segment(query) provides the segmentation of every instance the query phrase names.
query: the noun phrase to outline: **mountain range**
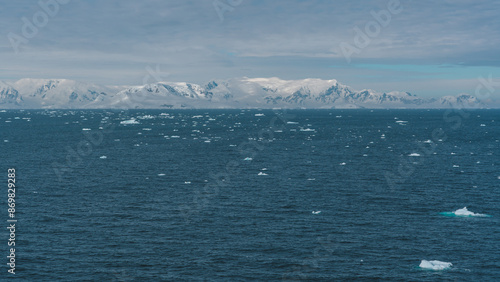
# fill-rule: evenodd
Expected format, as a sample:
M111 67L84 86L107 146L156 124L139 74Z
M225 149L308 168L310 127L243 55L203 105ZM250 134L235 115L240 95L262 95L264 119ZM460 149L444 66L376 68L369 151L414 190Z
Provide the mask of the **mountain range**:
M300 80L284 80L277 78L250 78L245 77L226 80L211 81L205 85L182 82L162 82L137 86L105 86L65 79L23 79L13 82L0 82L0 109L105 109L180 108L337 108L481 108L486 106L475 97L468 94L462 94L455 96L446 96L439 98L421 98L411 93L394 91L386 93L382 93L367 89L358 91L340 83L336 80L306 79Z

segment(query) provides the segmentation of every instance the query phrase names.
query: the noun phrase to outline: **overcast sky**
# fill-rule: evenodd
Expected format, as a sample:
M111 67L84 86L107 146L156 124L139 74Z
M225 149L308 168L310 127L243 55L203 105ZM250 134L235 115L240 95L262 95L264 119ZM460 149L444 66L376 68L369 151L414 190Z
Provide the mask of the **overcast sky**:
M162 78L167 81L186 81L203 84L213 79L225 79L233 77L279 77L283 79L319 78L335 79L358 90L368 88L380 91L408 91L423 97L465 93L473 94L480 76L485 77L491 76L500 83L500 1L470 1L460 0L438 1L400 1L400 6L392 0L374 1L292 0L150 0L137 1L121 0L60 0L59 11L46 13L36 0L1 0L0 29L0 80L14 80L22 78L65 78L111 85L123 84L128 85L141 84L148 74L147 67L171 74ZM34 15L38 31L32 32L22 18L34 24ZM379 18L380 23L376 22L373 12L391 16ZM347 49L353 51L348 61L344 55ZM367 36L369 41L356 40ZM56 0L40 0L47 3ZM500 93L500 84L496 96Z

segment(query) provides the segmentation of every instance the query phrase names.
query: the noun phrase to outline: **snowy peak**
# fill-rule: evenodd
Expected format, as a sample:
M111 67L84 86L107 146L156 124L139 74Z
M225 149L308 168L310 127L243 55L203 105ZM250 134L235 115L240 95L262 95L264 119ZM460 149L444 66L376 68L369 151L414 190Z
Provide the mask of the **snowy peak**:
M468 94L461 94L457 96L445 96L439 99L439 103L444 106L447 107L455 107L464 108L473 107L481 103L477 98Z
M27 108L85 108L86 105L92 102L104 100L105 96L115 93L115 89L92 84L63 79L30 79L28 78L19 80L11 84L2 83L9 86L22 96L20 98L23 102L18 105Z
M5 83L1 82L0 83L0 106L11 105L16 106L20 106L23 102L23 100L18 91L11 86Z
M478 99L468 94L462 94L458 96L448 96L437 99L431 99L421 98L410 93L397 91L382 93L369 89L358 91L333 79L325 80L312 78L299 80L284 80L276 77L266 78L253 78L244 77L225 80L214 80L204 85L200 85L186 82L162 82L137 86L117 86L109 87L63 79L22 79L12 83L0 82L0 108L119 108L123 109L132 108L273 108L277 107L288 108L439 108L462 107L477 107L482 105Z

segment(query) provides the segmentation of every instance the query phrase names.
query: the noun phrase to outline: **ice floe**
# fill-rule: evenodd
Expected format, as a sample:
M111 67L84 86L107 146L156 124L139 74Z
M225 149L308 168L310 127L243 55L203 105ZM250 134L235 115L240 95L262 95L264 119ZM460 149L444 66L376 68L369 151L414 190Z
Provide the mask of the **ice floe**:
M99 158L101 159L107 159L107 156L104 156L104 155Z
M411 157L420 157L421 155L417 153L412 153L408 155Z
M453 265L452 263L448 262L444 262L436 260L429 261L425 260L422 260L419 266L420 268L434 270L443 270L451 268Z
M139 122L138 121L134 119L130 119L130 120L121 121L120 124L126 125L135 124L139 124Z
M446 216L457 217L491 217L490 215L484 214L475 213L468 210L467 207L466 207L457 210L453 212L442 212L441 214Z
M312 211L312 214L319 214L322 212L320 211Z

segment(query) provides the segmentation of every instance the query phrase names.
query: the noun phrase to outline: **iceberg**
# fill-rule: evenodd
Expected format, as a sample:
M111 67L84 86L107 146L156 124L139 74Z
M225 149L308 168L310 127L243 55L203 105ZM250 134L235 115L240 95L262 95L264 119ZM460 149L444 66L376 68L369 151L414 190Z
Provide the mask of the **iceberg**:
M422 260L419 266L420 268L434 270L444 270L452 267L453 264L449 262L444 262L436 260L429 261L425 260Z
M484 214L475 213L468 210L467 207L466 207L457 210L453 212L446 212L440 213L443 215L453 217L491 217L490 215Z
M408 155L411 157L420 157L420 154L416 153L412 153Z
M488 216L484 214L475 213L470 211L465 207L464 208L454 211L454 214L457 216L467 216L465 217L472 216Z
M139 124L139 122L138 121L134 119L130 119L130 120L121 121L120 124L126 125L131 124Z

